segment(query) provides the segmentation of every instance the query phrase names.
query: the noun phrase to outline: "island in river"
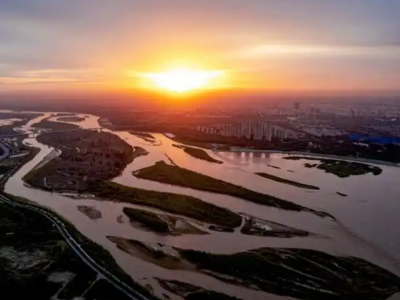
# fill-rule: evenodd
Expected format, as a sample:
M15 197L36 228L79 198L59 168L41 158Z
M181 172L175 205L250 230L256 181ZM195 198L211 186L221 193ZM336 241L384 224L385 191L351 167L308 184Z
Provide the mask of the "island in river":
M102 217L102 216L101 212L94 207L93 206L79 205L77 207L78 210L87 216L91 219L98 219Z
M224 194L240 198L263 205L275 207L282 209L297 211L307 211L323 217L330 216L323 212L313 210L291 202L269 195L260 193L205 175L183 168L176 166L167 164L163 161L159 161L155 165L138 170L132 174L138 178L145 179L175 185L201 190L209 192Z
M70 130L79 129L79 127L78 125L66 123L49 121L49 118L48 118L32 125L33 128L51 130L57 131L60 130Z
M183 145L178 145L174 144L173 146L177 148L181 149L186 153L195 158L212 163L223 164L223 162L215 159L210 156L205 150L197 148L187 146Z
M68 116L70 117L66 116L68 117L61 117L57 118L57 121L66 122L71 122L78 123L86 120L84 119L86 118L74 116Z
M25 176L24 180L31 186L52 191L68 191L93 194L99 199L106 199L112 201L130 203L159 209L169 213L180 215L211 224L233 228L238 227L243 219L237 214L229 210L190 196L153 191L119 185L108 180L118 176L122 171L138 154L145 155L145 150L137 147L135 153L130 145L117 136L110 133L85 130L66 132L62 135L55 133L45 133L39 136L38 140L42 143L61 150L61 155L38 168L34 169Z
M61 155L39 168L33 170L25 176L24 180L32 186L53 191L73 191L90 193L101 199L123 202L156 208L166 212L183 216L213 225L230 228L235 228L240 226L242 219L239 215L226 209L190 196L146 190L121 185L108 181L122 172L126 165L130 163L137 153L141 152L138 147L134 152L132 147L119 137L110 133L85 130L67 132L62 135L54 133L44 133L37 138L40 142L61 150ZM298 211L307 211L323 217L329 214L310 209L288 201L259 193L219 180L181 168L160 162L154 166L141 170L137 176L144 176L145 173L161 175L167 182L173 184L177 182L213 192L226 194L242 198L246 200L283 209Z
M90 184L97 181L110 179L119 175L127 164L132 161L134 153L132 147L116 135L110 133L85 130L66 132L61 135L57 133L44 133L38 136L38 141L42 143L60 150L62 154L46 163L43 167L34 169L25 176L24 180L32 186L39 187L47 190L68 191L76 191L80 192L87 191Z
M288 156L283 159L292 160L302 160L300 159L319 161L319 163L311 164L313 163L304 163L305 167L310 168L315 168L323 170L327 173L333 174L341 178L345 178L350 176L363 175L370 173L376 176L382 174L382 168L363 163L347 161L343 160L339 160L320 158L305 157L299 156Z
M162 210L176 209L176 204L181 205L181 201L185 203L187 199L183 198L178 198L176 194L158 193L147 193L149 192L138 189L125 187L120 185L115 185L111 184L108 180L101 179L94 182L89 187L94 189L94 190L98 189L96 193L98 200L105 199L124 202L135 203L134 200L141 205L146 206L150 206L162 208L166 208ZM291 273L292 277L287 277L289 282L291 283L289 289L294 290L299 290L300 299L303 299L300 294L303 293L307 296L309 290L326 288L329 282L333 285L337 282L337 277L335 274L330 278L328 278L327 273L323 273L324 279L320 280L327 283L320 286L318 285L317 280L313 281L309 284L308 278L302 277L297 281L293 280L298 274L292 274ZM308 267L309 263L308 260L311 258L315 259L312 262L316 264L320 264L320 262L315 260L316 255L298 255L298 252L293 251L289 249L291 251L285 252L282 255L284 258L289 260L290 262L286 269L293 269L294 266L298 266L297 270L306 271L305 273L308 274ZM378 280L382 280L386 281L386 274L379 277L373 271L371 276L376 282L377 290L380 289L380 293L379 294L376 292L372 295L383 299L392 292L398 291L392 286L381 286ZM253 218L251 224L249 221L249 233L256 235L261 235L268 234L269 227L273 229L273 224L266 223L262 224L260 221ZM336 294L331 289L326 292L325 290L322 295L324 299L346 299L347 293L349 294L348 299L357 299L358 295L347 291L351 288L345 287L343 294L340 288L340 293ZM214 270L210 271L207 267L200 266L196 263L189 263L195 266L195 268L200 269L204 269L202 272L206 274L213 272L217 273L219 280L225 281L229 275L227 275L228 271L225 271L224 275L222 271L216 272ZM161 242L166 243L173 240L174 245L184 248L183 244L179 245L174 241L179 241L180 238L176 237L158 237L149 233L146 236L146 237L162 239ZM349 285L356 281L354 285L359 289L360 284L356 275L348 276L348 271L343 272L345 279L341 279L340 282L341 286L347 277L350 283ZM225 262L226 254L225 254L222 260L225 268L229 268L230 265L236 267L236 264L239 259L232 259L233 263L229 263L229 264ZM371 269L374 270L374 268L367 267L361 270L356 267L355 272L365 272L369 277ZM326 256L322 261L321 265L325 266L327 264L332 260L332 256ZM272 282L271 285L280 285L284 286L284 279L286 276L282 275L279 279L279 283ZM236 220L237 218L236 214L226 209L227 216L232 216L232 218ZM212 234L222 238L229 237L229 235L227 234L212 233ZM336 269L337 273L342 273L343 264L339 264ZM267 246L272 240L277 240L268 237L264 239ZM129 227L129 223L124 226L120 228L128 231L133 229ZM241 253L246 253L246 255L239 256L239 258L246 258L249 251L238 252ZM315 295L314 299L321 299L321 293ZM310 268L312 275L319 270L313 269L315 268ZM235 278L234 284L241 284L239 279ZM281 295L281 290L279 289L272 293ZM247 239L257 239L262 240L257 237L244 237ZM273 263L275 258L272 254L269 258ZM283 259L277 260L284 265L286 261L282 258ZM365 285L371 285L372 280L370 281L365 281ZM202 214L206 215L209 213L206 211L202 211L198 216ZM199 203L200 202L194 203L194 202L190 204L194 204L196 209ZM206 236L198 237L205 239L212 236ZM215 253L211 255L221 256L219 255L223 255L219 253ZM273 270L276 271L281 271L280 267ZM240 297L248 300L245 296L241 295ZM358 298L363 299L364 294L358 297ZM295 288L296 284L300 286L300 288ZM208 285L204 286L212 289L212 287ZM234 234L239 233L239 230L236 230ZM249 261L243 260L243 263L247 263ZM266 266L261 264L259 265L263 268ZM366 277L366 276L361 276L360 280ZM204 249L199 246L199 248L192 247L198 249ZM189 295L185 295L184 298L189 297ZM191 281L189 282L197 284L198 283ZM213 216L214 217L218 216L215 213ZM127 257L125 261L130 261ZM255 273L249 275L250 278ZM252 288L249 284L248 289ZM213 208L209 207L211 212ZM165 278L171 278L166 275ZM137 261L136 259L132 259L133 261ZM302 287L305 283L306 287ZM330 294L334 295L330 298ZM199 280L199 285L202 285ZM251 175L255 178L257 176ZM288 244L291 246L293 246L293 244ZM261 246L257 246L253 248L260 247ZM185 281L184 278L180 280ZM239 270L243 272L243 269ZM241 221L240 215L239 220ZM329 269L331 272L332 268ZM106 190L101 190L103 188ZM261 228L261 231L258 230ZM326 262L323 260L326 259ZM98 221L100 222L104 220ZM88 224L91 222L87 222ZM230 258L230 254L228 257ZM296 262L292 261L296 260ZM217 295L221 297L223 296ZM261 179L258 180L262 181ZM197 209L192 210L194 211ZM222 218L221 216L218 217ZM282 240L278 241L281 242Z
M191 224L186 220L182 218L168 215L164 214L155 213L150 211L125 207L124 206L123 211L129 218L131 223L137 224L141 227L146 228L154 232L167 235L195 234L209 234L202 230Z
M334 300L353 299L363 299L368 300L385 299L400 291L400 279L396 275L362 259L354 257L341 257L314 250L289 248L260 248L232 254L216 254L167 246L159 243L155 244L148 244L138 241L115 237L107 237L121 249L138 258L167 269L178 270L185 270L204 273L231 284L244 286L250 289L255 289L278 295L305 300L326 299Z
M255 174L264 178L279 182L290 185L295 186L301 188L313 190L319 190L320 188L315 186L302 183L290 180L273 175L263 172L257 172L259 173L255 173Z

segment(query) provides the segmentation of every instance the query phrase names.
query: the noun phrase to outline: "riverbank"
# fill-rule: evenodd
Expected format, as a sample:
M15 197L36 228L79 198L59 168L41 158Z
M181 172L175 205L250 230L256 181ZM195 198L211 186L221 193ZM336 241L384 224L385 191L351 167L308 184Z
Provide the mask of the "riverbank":
M186 169L171 165L169 165L162 161L155 163L155 165L136 171L133 175L138 178L160 182L209 192L228 195L263 205L294 211L304 211L312 213L322 217L330 216L323 212L313 210L285 200L274 197L270 195L260 193L217 179Z
M129 133L135 136L145 140L146 141L150 142L154 142L155 139L154 136L149 133L145 132L135 131L129 131Z
M32 171L38 169L39 169L49 162L50 161L58 157L61 153L61 151L57 149L54 149L45 157L44 158L41 162L32 169Z
M285 238L300 237L305 237L310 235L310 233L306 231L297 229L274 222L258 218L251 216L245 215L245 221L243 226L240 231L243 234L256 236L269 237Z

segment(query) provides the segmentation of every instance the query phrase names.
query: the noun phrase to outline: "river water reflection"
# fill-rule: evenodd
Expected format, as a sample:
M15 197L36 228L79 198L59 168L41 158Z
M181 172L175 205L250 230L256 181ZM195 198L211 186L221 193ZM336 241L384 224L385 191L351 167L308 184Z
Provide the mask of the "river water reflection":
M232 295L246 299L289 299L229 285L205 275L184 271L169 271L134 258L119 250L105 237L110 235L136 239L146 242L159 242L177 247L222 253L232 253L260 247L294 247L315 249L335 254L356 256L366 259L395 273L400 274L400 230L398 230L400 211L400 187L396 182L400 176L400 167L380 166L384 172L378 176L368 175L358 176L342 179L317 169L304 168L304 160L299 161L285 160L282 154L248 153L216 153L209 151L211 156L224 161L223 165L214 164L193 158L179 149L172 146L173 141L161 134L154 134L160 145L154 146L126 132L113 132L133 146L140 146L149 151L149 155L137 158L113 181L129 186L190 195L240 213L245 213L318 234L305 238L266 238L243 235L239 233L215 233L207 235L161 236L135 229L128 222L120 223L116 221L124 206L135 206L106 201L86 200L76 200L57 194L29 188L24 186L21 178L53 150L31 138L24 141L41 149L39 154L10 178L5 187L6 192L26 198L51 208L73 223L81 232L110 251L122 268L136 280L144 284L149 283L154 287L157 295L165 292L154 281L153 276L180 280ZM335 216L339 222L321 218L309 213L290 212L259 205L232 197L204 192L138 179L132 176L132 171L149 166L160 160L168 162L167 154L177 165L257 191L270 194L312 208L325 211ZM255 175L254 172L265 172L289 179L321 187L319 191L310 191L265 179ZM95 221L90 219L76 209L76 205L92 205L102 212L103 218ZM84 121L76 124L84 128L94 128L99 127L96 116L88 116ZM31 132L31 125L51 115L47 112L19 129L24 132ZM346 193L348 197L339 196L336 192Z

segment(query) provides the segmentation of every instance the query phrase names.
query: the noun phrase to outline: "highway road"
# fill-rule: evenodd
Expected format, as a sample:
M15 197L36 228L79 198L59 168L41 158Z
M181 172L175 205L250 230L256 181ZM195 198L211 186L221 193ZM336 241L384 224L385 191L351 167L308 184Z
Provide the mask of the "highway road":
M93 270L99 274L111 284L116 288L125 294L129 299L136 300L150 300L150 298L144 296L136 291L131 287L120 280L101 266L87 253L70 233L62 220L50 212L41 208L37 206L26 203L19 202L11 199L6 195L0 192L0 202L4 203L16 208L26 209L38 213L45 217L53 223L55 227L60 233L65 240L74 252Z

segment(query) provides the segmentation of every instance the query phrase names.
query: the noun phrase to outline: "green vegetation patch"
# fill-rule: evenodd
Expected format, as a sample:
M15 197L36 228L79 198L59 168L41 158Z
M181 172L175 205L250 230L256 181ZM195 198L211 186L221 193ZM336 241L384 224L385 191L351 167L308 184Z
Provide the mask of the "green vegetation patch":
M400 278L388 271L380 267L359 258L334 256L320 251L301 249L264 248L228 255L214 254L191 250L186 250L175 248L181 255L183 259L195 265L202 270L212 271L214 276L221 280L279 295L308 300L325 299L331 300L354 299L363 299L367 300L386 299L400 290Z
M345 178L350 176L363 175L370 173L376 176L382 174L382 169L378 167L367 164L356 162L347 161L330 159L325 159L309 157L295 156L288 156L283 159L292 160L302 160L300 159L309 160L315 160L321 162L315 164L305 163L305 167L310 168L317 168L323 170L327 173L333 174L341 178Z
M78 129L79 127L78 125L65 123L59 122L55 122L47 120L49 119L45 119L37 123L33 124L32 127L41 129L60 130L69 130Z
M223 162L215 159L210 156L205 150L191 147L180 145L174 145L176 144L172 145L177 148L181 149L188 154L193 157L199 159L212 163L223 164Z
M186 169L175 166L169 165L162 161L160 161L154 165L137 171L134 175L139 178L144 179L196 189L214 193L225 194L260 204L288 210L299 211L306 211L314 213L320 216L330 216L323 212L315 211L291 202L268 195L260 193L214 178Z
M166 233L170 232L168 224L163 220L155 213L143 210L126 207L124 207L123 212L129 217L130 221L137 222L146 227L156 232L161 233Z
M240 226L241 222L241 217L229 210L203 201L194 197L183 195L154 191L150 191L142 189L124 186L116 183L106 181L102 181L91 184L89 191L98 197L108 199L115 201L141 205L156 208L167 212L184 216L208 223L234 228Z
M298 187L301 188L313 190L318 190L321 188L311 185L309 185L286 179L266 173L261 172L259 173L255 173L256 175L275 181Z

